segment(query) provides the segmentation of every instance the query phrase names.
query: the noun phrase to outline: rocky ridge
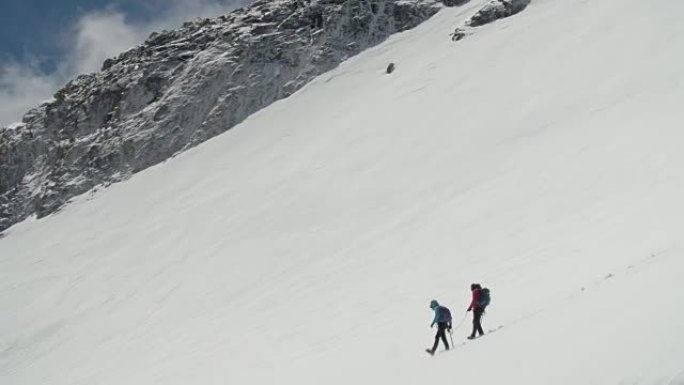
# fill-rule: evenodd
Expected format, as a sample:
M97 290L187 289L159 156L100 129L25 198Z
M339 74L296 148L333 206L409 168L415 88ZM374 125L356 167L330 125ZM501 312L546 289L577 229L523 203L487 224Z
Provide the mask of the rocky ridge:
M124 180L134 173L149 167L231 128L256 111L295 92L316 76L333 68L345 59L381 42L393 33L413 28L437 12L443 4L431 0L261 0L221 17L185 23L180 29L153 34L142 44L104 63L101 72L79 76L55 94L54 100L30 111L24 116L22 124L0 130L0 231L33 214L41 217L56 211L71 198L96 186ZM449 5L459 5L468 1L446 0Z
M101 71L77 77L56 93L53 100L27 112L21 124L0 129L0 231L34 214L39 218L59 210L68 200L97 186L115 183L230 129L251 114L297 91L318 75L330 70L346 59L386 39L391 34L413 28L439 11L442 6L462 6L471 0L259 0L251 5L217 18L187 22L178 30L154 33L142 44L103 63ZM458 27L452 35L452 40L459 40L472 33L476 27L519 13L527 7L531 0L491 0L483 5L463 26ZM391 62L386 71L391 74L395 67Z

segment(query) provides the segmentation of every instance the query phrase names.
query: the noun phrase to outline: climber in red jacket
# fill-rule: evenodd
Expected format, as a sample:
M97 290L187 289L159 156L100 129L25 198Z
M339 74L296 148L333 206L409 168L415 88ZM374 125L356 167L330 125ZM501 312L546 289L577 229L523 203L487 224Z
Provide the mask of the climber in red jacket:
M484 332L482 328L481 321L483 315L487 304L483 303L482 288L480 284L473 283L471 284L472 300L467 310L469 313L472 309L474 311L473 316L473 327L472 332L468 339L472 339L476 338L476 333L479 333L479 336L483 336Z

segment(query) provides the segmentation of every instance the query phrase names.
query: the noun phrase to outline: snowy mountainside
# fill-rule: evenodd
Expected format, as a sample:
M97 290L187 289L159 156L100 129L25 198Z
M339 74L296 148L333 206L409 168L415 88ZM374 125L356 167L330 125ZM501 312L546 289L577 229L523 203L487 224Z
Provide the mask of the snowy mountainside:
M178 30L152 34L145 43L105 62L101 72L80 76L55 94L55 100L31 111L24 117L24 125L0 131L0 231L32 214L42 217L57 210L69 199L98 185L116 182L229 129L249 115L277 100L290 95L316 76L334 67L342 61L382 41L393 33L413 28L439 10L439 4L431 0L396 1L332 0L313 1L280 0L276 1L258 1L248 7L218 18L189 22Z
M684 309L678 296L683 290L684 154L681 150L684 90L684 24L679 21L684 3L670 0L613 0L591 1L536 0L516 16L473 29L470 21L485 2L442 10L422 24L356 55L291 95L254 114L229 131L93 195L81 195L59 213L10 227L0 244L0 383L17 384L381 384L410 385L426 383L684 385ZM453 351L429 357L424 351L433 341L431 298L449 307L456 320ZM489 336L469 342L468 285L477 281L492 289L492 303L483 322ZM456 28L466 26L467 38L454 42L450 37ZM390 61L397 65L390 75L383 71Z

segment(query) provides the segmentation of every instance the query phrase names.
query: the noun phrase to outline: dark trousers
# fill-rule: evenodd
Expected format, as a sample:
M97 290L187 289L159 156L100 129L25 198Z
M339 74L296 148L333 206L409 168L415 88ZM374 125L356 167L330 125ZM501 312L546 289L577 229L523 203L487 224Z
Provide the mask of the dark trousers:
M475 337L476 333L479 333L480 336L484 334L481 323L481 320L484 313L484 308L478 307L477 307L473 309L473 327L471 335L471 337Z
M437 349L439 342L440 338L441 339L444 345L447 350L449 349L449 345L446 337L447 323L438 323L438 330L435 336L435 339L434 344L432 349L433 353Z

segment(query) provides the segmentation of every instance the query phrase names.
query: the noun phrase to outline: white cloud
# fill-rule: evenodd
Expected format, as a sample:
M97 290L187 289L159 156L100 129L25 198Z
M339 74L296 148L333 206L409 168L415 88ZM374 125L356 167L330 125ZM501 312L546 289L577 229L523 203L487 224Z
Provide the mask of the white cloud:
M0 69L0 126L5 126L20 121L22 116L31 107L37 106L43 101L49 99L54 92L60 85L56 77L42 74L33 63L22 64L15 62L3 63Z
M80 19L77 25L73 52L62 64L62 71L71 72L76 74L97 71L104 60L128 49L141 42L144 38L140 27L127 24L125 20L125 15L116 12L90 14Z
M12 61L0 64L0 127L19 121L25 112L51 97L54 93L70 79L80 74L98 71L105 59L116 55L144 41L151 32L159 30L176 28L185 21L201 17L211 17L223 14L246 0L229 1L225 0L171 0L158 3L157 17L145 23L132 23L127 20L126 15L117 10L107 9L84 15L75 24L69 35L69 49L52 73L42 73L33 62L23 63Z

